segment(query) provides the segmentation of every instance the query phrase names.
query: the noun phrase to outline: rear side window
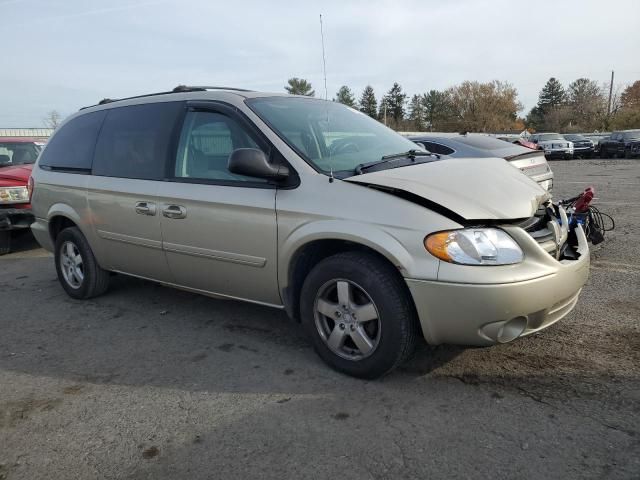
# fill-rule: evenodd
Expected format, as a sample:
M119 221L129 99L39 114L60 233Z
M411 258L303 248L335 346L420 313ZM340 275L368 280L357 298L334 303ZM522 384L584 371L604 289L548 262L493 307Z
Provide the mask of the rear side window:
M172 132L178 116L183 106L182 102L169 102L139 105L116 108L109 110L97 143L93 171L93 175L138 179L158 180L164 178L164 170L169 154Z
M42 154L39 165L47 169L75 171L86 173L90 172L98 133L106 115L106 111L99 111L78 116L63 125L60 129L48 142Z

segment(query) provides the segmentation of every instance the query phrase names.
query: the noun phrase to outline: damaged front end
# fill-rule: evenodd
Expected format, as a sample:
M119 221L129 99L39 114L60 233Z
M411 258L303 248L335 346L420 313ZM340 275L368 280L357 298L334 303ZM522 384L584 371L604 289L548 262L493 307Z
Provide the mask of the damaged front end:
M522 222L515 224L523 229L537 242L539 246L557 260L577 260L584 252L584 248L581 248L577 230L580 229L584 235L580 224L571 225L569 218L563 204L554 204L549 200L541 205L534 216Z

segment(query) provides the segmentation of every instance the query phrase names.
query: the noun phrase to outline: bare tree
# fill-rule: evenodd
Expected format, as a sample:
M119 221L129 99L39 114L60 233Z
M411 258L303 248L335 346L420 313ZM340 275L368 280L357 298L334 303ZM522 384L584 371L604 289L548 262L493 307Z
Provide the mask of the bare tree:
M44 125L48 128L54 129L54 130L58 127L61 122L62 118L60 114L57 110L52 110L47 113L46 117L44 117L43 121Z

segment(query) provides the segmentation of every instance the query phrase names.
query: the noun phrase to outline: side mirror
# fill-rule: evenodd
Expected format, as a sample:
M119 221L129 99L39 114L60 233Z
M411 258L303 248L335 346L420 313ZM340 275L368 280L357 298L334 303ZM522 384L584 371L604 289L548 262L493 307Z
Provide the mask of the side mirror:
M230 155L228 162L228 168L230 172L237 174L261 178L276 180L283 180L289 176L289 169L284 165L275 165L269 162L267 155L262 151L258 149L248 148L242 148L234 150Z
M11 164L11 160L9 156L7 155L2 154L1 156L0 154L0 166L5 166Z

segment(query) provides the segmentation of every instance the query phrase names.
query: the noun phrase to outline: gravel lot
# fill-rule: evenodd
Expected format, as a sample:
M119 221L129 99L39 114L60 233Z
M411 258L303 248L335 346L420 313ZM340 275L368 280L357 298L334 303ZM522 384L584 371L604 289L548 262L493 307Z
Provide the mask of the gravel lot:
M299 326L290 322L282 312L236 302L215 300L124 277L115 277L109 294L89 302L76 302L67 297L57 282L51 257L23 235L21 250L0 259L0 479L90 478L355 478L640 478L640 160L578 160L551 163L556 175L556 197L570 197L591 184L597 189L596 205L616 218L617 230L592 251L593 271L578 306L566 319L543 332L510 344L490 348L422 347L408 364L381 381L367 382L343 376L328 369L313 353Z

